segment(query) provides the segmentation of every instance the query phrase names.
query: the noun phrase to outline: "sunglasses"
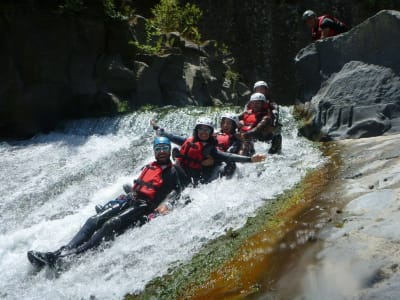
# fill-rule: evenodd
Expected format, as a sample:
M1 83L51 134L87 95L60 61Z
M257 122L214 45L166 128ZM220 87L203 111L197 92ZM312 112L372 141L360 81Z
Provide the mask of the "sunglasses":
M199 127L197 128L198 132L204 132L210 134L212 130L208 127Z
M156 154L162 152L170 152L171 147L168 145L160 145L162 144L154 146L154 151Z

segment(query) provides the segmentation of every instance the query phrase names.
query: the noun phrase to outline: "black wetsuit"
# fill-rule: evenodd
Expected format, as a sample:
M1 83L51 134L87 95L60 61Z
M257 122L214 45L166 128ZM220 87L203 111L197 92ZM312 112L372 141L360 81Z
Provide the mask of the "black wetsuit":
M133 201L126 196L110 202L104 210L89 218L83 226L70 242L65 246L60 249L73 250L73 253L80 253L96 246L103 240L110 240L115 234L119 234L128 228L145 222L145 217L149 214L165 199L174 197L178 198L181 191L187 183L186 175L179 166L174 166L163 169L162 176L163 184L156 192L155 196L152 200L144 198L139 193Z

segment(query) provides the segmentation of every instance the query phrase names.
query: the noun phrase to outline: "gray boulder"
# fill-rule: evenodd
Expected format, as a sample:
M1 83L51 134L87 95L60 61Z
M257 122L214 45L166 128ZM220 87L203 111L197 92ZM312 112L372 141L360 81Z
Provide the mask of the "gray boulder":
M296 58L296 64L302 83L302 102L312 101L307 111L311 116L310 121L300 129L301 133L310 138L327 140L349 138L357 138L375 136L400 131L400 55L400 12L394 11L382 11L345 34L319 41L300 51Z

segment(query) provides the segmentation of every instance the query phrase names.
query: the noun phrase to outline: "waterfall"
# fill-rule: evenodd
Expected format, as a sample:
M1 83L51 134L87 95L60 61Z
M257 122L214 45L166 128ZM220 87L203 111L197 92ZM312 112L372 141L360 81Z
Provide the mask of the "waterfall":
M30 140L0 143L1 166L0 205L0 270L2 277L0 284L0 298L15 299L88 299L93 296L97 299L117 299L129 292L141 291L152 278L167 273L170 267L190 259L202 245L223 234L227 228L237 229L244 225L248 217L253 216L257 208L298 182L307 171L321 164L324 160L319 150L308 141L297 135L297 129L290 108L282 108L283 138L283 154L269 156L265 162L256 164L238 164L237 174L230 180L223 179L195 188L187 188L184 193L194 200L189 204L179 206L166 216L159 217L139 228L134 228L117 237L114 241L105 243L98 249L90 251L76 258L68 268L56 277L52 276L50 271L45 269L38 273L34 272L26 257L27 250L51 251L67 243L89 217L95 213L94 208L96 204L103 204L122 193L122 184L129 183L138 176L142 167L153 159L152 148L153 131L148 122L153 118L168 131L190 136L197 117L207 115L217 123L220 115L227 110L234 111L233 107L223 109L190 107L178 108L168 107L151 111L137 112L120 117L79 120L66 123L62 128L47 134L38 135ZM269 148L269 144L257 142L256 152L266 153Z

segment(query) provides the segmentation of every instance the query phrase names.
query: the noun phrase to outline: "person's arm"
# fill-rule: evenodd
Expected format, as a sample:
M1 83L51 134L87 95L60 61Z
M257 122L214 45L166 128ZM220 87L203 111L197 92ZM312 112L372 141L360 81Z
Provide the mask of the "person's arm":
M188 185L190 181L186 174L179 166L176 165L171 168L171 180L173 183L173 189L165 198L159 206L155 209L158 213L165 214L169 212L176 204L179 199L184 188Z
M264 128L268 126L272 125L271 111L268 111L267 115L264 116L261 120L255 127L248 131L244 133L243 132L243 137L246 138L250 138L259 131Z
M334 29L336 25L334 21L335 20L333 20L329 18L324 18L321 24L320 23L321 33L321 39L331 36L330 35L331 30L335 30Z
M155 210L156 211L162 214L166 214L174 207L180 196L180 192L176 191L178 190L173 190L168 194L166 198Z
M232 144L227 150L226 152L231 153L238 153L241 148L242 143L239 139L235 138L234 139L234 140Z
M181 136L166 132L165 133L164 129L160 135L166 137L173 143L178 145L182 145L185 141L187 138L188 137Z
M182 145L185 141L187 138L188 137L181 136L166 132L165 130L156 124L154 120L152 120L151 119L150 124L157 133L157 135L167 137L173 143L178 145Z
M209 154L213 157L213 158L220 161L229 162L239 162L243 163L256 162L260 162L265 160L266 156L262 154L254 154L252 157L244 156L232 153L222 152L216 149Z

